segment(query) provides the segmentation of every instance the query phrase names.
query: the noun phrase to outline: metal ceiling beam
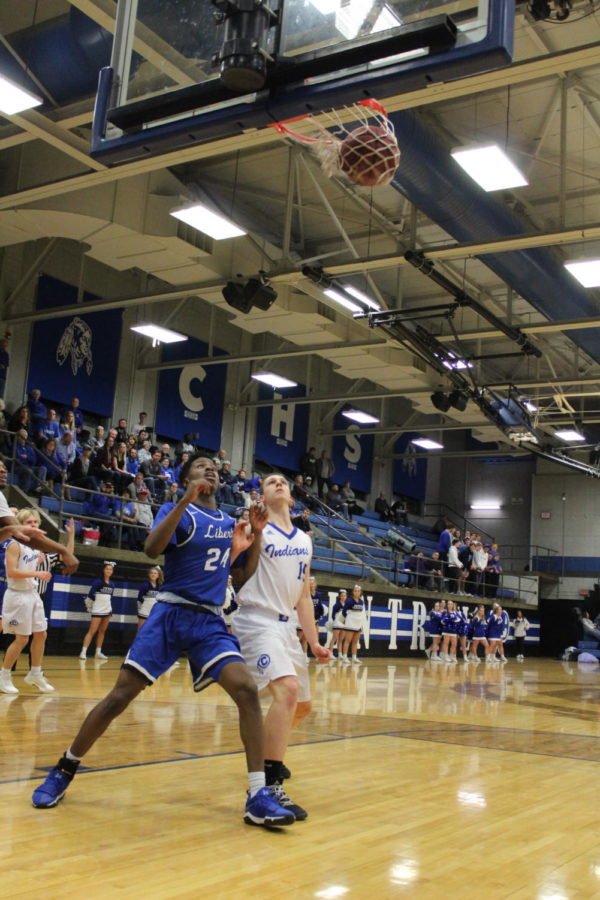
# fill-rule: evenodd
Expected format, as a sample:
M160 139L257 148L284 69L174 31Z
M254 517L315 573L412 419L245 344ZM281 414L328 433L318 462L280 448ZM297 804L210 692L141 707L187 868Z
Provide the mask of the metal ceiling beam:
M4 117L30 134L32 138L41 140L74 159L87 169L92 169L98 172L106 170L105 165L90 157L88 141L80 138L60 125L56 124L45 116L33 109L17 114Z
M71 192L102 185L114 181L197 160L212 158L240 150L262 147L282 140L273 129L265 128L209 143L195 145L184 150L177 150L138 160L103 171L58 180L49 184L40 185L2 197L0 201L0 209L11 208ZM417 107L494 90L506 90L507 85L541 79L568 71L598 65L598 46L594 43L571 50L563 51L513 65L495 72L482 74L446 83L432 84L414 91L384 99L388 112Z
M180 368L187 365L198 365L205 366L225 364L240 364L265 359L281 359L304 356L331 350L349 349L368 349L372 347L382 347L389 343L385 340L342 342L327 344L318 344L302 347L298 346L283 350L244 354L238 355L196 358L171 362L139 366L137 371L161 371ZM284 404L289 402L289 398L283 400Z

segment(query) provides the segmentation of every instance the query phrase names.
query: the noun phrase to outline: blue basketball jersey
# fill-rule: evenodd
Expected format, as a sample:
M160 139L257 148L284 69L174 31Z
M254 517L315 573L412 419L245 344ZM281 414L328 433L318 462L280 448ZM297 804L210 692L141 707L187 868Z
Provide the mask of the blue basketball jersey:
M224 601L230 566L231 543L235 521L221 511L189 504L180 521L165 551L165 580L156 599L168 602L176 602L170 595L175 595L192 604L220 607ZM161 505L155 519L154 528L175 508L173 502Z

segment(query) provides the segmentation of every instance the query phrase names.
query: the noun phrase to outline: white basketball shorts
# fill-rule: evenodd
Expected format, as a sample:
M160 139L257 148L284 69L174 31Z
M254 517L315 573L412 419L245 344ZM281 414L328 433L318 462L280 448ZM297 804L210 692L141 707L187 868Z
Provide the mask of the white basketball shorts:
M242 654L253 675L259 690L266 688L271 681L287 676L296 676L299 682L298 701L303 702L310 700L310 687L306 657L297 636L295 618L291 617L287 622L279 621L277 617L262 613L255 609L243 606L236 614L232 624L232 628L240 643Z

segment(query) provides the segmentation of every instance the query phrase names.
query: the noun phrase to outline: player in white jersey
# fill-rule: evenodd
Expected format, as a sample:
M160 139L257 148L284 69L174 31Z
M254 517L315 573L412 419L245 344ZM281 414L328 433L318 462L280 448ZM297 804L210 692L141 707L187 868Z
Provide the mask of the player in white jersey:
M53 691L54 687L46 681L41 668L47 632L47 622L43 605L37 590L37 581L49 582L52 578L50 571L36 571L45 554L25 544L12 539L6 548L5 557L7 584L2 613L4 632L15 636L6 651L0 675L0 693L17 694L18 690L12 682L11 669L31 636L31 669L25 677L25 683L35 686L44 693ZM20 525L39 528L41 519L36 509L28 508L18 511L17 520ZM72 519L68 528L69 535L68 552L72 553L74 542L74 524Z
M268 520L260 535L246 552L240 566L232 570L239 608L232 627L240 642L241 649L260 690L268 690L273 699L265 719L265 770L267 785L272 785L279 802L294 813L297 820L307 818L307 812L290 800L281 787L286 752L292 727L310 713L310 691L306 658L296 634L295 610L309 646L318 662L328 662L331 656L330 651L320 645L314 619L314 610L309 588L312 541L305 533L293 526L290 516L290 491L286 478L277 472L265 477L263 484L263 498L268 511Z

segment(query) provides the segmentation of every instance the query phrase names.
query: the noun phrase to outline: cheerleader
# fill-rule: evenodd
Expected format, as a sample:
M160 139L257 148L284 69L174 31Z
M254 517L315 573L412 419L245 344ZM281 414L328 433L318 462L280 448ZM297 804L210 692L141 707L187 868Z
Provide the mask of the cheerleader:
M456 607L456 613L458 618L457 629L457 636L464 662L468 664L468 637L469 623L463 609L458 604Z
M338 597L332 609L332 636L330 646L333 660L337 658L343 661L342 652L342 644L344 632L345 619L344 614L344 608L347 598L347 590L341 589L338 594ZM338 656L334 656L334 651L337 647ZM346 663L350 662L346 658Z
M84 638L79 658L83 660L87 659L87 650L95 635L96 645L95 657L100 660L109 658L102 652L102 646L107 628L112 614L112 596L116 587L111 579L115 564L106 560L103 566L102 577L94 580L84 601L86 608L91 615L90 625Z
M478 651L478 647L481 643L484 649L484 655L488 655L487 624L484 605L479 605L474 614L469 625L469 636L471 641L470 646L469 660L473 662L479 662Z
M352 663L358 665L362 664L357 655L358 646L364 623L365 609L365 602L361 585L356 584L353 588L351 597L347 599L344 608L344 615L345 619L344 628L343 652L342 662L348 662L348 651L350 650Z
M492 609L495 610L499 610L502 618L503 627L501 636L496 649L498 655L501 662L506 663L507 659L505 653L505 643L508 639L508 635L510 627L510 619L508 614L498 603L494 603Z
M502 608L497 604L495 604L487 620L487 637L489 645L488 651L486 657L486 663L491 663L495 661L496 650L502 645L502 636L504 632L504 628L505 624L502 615Z
M325 612L320 592L317 589L315 578L311 576L309 579L309 589L311 598L313 605L313 613L318 635L319 628L318 624L320 619L324 616ZM307 642L303 634L302 636L304 652L307 653Z
M163 573L159 566L153 566L148 571L147 577L148 579L141 587L138 593L137 602L138 626L138 632L148 618L156 602L156 598L164 579Z
M440 657L444 662L457 663L456 653L458 636L457 631L460 619L456 609L456 605L454 601L448 599L446 610L442 617L442 641Z
M235 599L235 592L233 586L233 581L232 576L229 575L226 589L225 600L222 609L223 618L225 622L228 632L232 634L232 627L231 627L234 616L239 607Z
M424 628L425 632L431 639L431 646L425 650L426 655L431 661L440 662L439 649L440 643L442 639L442 610L441 601L435 601L433 608L429 612Z

